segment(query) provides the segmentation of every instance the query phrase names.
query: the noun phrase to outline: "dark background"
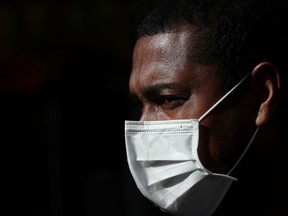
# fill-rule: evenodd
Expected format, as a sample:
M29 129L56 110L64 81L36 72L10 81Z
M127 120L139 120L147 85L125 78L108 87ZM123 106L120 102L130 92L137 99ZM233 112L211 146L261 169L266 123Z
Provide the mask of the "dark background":
M40 1L9 0L0 2L0 115L1 137L0 151L1 175L0 190L1 198L0 215L59 216L116 216L120 215L129 216L160 215L161 211L157 209L142 196L136 187L128 169L126 161L124 138L124 120L134 117L128 95L128 81L131 68L131 56L138 24L150 10L158 5L161 1L143 0L52 0Z

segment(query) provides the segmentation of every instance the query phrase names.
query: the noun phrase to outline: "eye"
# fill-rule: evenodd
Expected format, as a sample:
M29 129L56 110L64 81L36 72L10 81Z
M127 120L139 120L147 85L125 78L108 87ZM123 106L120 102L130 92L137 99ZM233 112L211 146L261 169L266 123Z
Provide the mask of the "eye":
M160 96L157 102L160 105L166 107L176 107L181 105L185 103L188 99L188 97L184 96L167 95L163 95L165 96Z

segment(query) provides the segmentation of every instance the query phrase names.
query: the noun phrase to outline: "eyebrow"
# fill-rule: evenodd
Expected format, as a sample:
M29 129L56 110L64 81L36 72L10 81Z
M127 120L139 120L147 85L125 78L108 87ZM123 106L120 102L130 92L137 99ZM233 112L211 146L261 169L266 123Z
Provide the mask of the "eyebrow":
M160 91L166 89L173 89L178 88L186 89L187 87L186 85L186 88L183 84L179 83L156 83L156 84L145 87L142 90L142 94L143 96L148 98L149 97L159 94Z
M148 93L146 94L154 93L158 93L160 90L165 89L170 89L174 87L176 85L173 83L160 83L152 85L151 85L147 87L146 86L143 90L143 93Z
M151 85L141 88L140 94L139 96L137 93L135 92L131 92L131 90L129 95L131 99L136 100L134 99L139 99L139 97L141 95L147 98L148 98L157 94L159 94L160 91L164 89L172 89L177 84L171 83L160 83L152 85Z

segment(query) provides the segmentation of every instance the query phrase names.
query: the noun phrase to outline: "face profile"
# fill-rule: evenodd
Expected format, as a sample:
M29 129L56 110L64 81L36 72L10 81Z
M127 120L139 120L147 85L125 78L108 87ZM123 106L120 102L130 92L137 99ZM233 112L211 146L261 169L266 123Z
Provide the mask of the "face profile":
M169 215L183 216L196 215L237 215L243 215L245 211L244 204L251 209L251 213L265 215L276 208L283 213L287 213L287 209L281 198L275 200L265 199L262 191L272 182L280 180L268 176L264 165L271 154L279 150L281 143L279 137L283 136L280 122L288 116L282 113L284 104L283 88L286 84L285 69L286 65L282 56L274 48L287 48L286 36L281 29L288 20L286 11L288 2L282 1L273 2L269 0L261 1L256 0L208 1L188 0L172 1L168 0L150 13L139 26L137 40L134 46L132 68L129 83L130 94L141 104L141 116L136 120L125 120L125 135L127 159L132 176L138 188L145 197ZM274 154L273 164L277 166L281 164ZM269 197L275 197L272 188L269 192ZM269 202L269 206L262 207L265 202ZM259 6L259 10L252 10L255 6ZM268 34L264 35L268 28L271 29ZM271 32L282 32L278 35Z

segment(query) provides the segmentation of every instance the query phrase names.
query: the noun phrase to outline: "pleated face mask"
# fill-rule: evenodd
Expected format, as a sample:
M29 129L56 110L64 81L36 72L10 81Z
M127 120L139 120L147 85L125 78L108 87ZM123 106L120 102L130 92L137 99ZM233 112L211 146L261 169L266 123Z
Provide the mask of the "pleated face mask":
M220 204L230 186L235 179L229 175L233 169L241 159L251 144L258 130L257 128L254 134L242 155L229 173L225 174L214 173L206 169L202 164L198 156L199 130L199 122L219 103L232 91L246 79L248 74L233 88L225 95L200 118L195 119L152 121L125 121L125 137L127 157L129 168L137 186L143 195L161 209L173 215L182 216L207 216L212 214Z

